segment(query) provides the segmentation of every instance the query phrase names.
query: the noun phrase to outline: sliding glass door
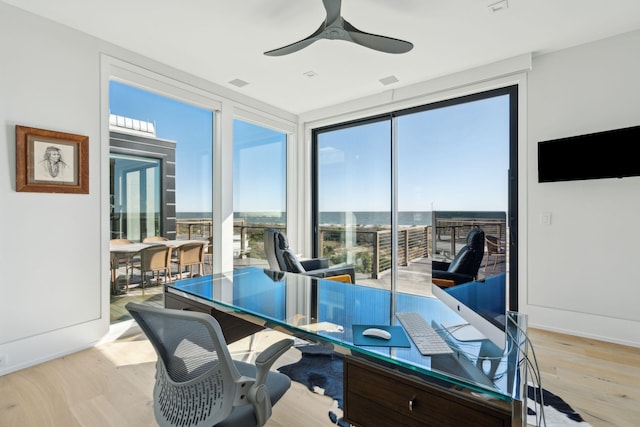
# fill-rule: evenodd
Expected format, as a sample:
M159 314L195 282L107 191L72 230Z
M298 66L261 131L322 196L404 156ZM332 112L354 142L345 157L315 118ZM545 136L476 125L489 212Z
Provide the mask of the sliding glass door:
M510 241L514 239L509 226L518 213L508 203L514 199L516 183L509 181L509 172L515 170L517 155L516 134L517 112L516 87L511 87L391 113L366 120L347 123L315 130L313 135L314 153L314 223L316 255L330 258L332 264L347 263L357 266L357 283L418 294L429 294L433 260L452 261L465 243L465 237L472 228L480 228L504 249L503 256L489 259L486 253L477 275L480 279L514 270L514 260L508 252Z

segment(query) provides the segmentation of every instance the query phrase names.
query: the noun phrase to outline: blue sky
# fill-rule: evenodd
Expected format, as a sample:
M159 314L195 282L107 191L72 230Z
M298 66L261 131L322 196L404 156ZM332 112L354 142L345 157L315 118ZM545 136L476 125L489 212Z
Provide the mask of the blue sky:
M507 172L509 156L508 123L508 96L500 96L398 117L399 211L456 210L507 211ZM155 123L158 137L176 141L176 200L178 212L210 212L212 204L212 157L213 117L210 111L111 81L110 94L110 113ZM320 134L320 211L384 211L390 209L390 124L386 121L342 129ZM237 120L234 124L234 210L238 212L285 211L286 134Z
M507 175L509 160L509 105L507 96L500 96L398 117L398 202L400 211L460 210L507 211ZM320 135L320 211L374 211L389 210L391 205L391 176L390 144L391 126L389 120L331 131Z
M212 212L212 152L211 143L213 136L213 116L210 111L122 84L111 81L110 86L110 113L150 122L155 124L157 137L176 141L176 204L178 212Z

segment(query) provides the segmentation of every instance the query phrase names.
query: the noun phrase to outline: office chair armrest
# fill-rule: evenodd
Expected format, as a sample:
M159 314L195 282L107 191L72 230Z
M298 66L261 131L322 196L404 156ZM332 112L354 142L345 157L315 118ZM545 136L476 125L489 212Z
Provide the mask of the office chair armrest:
M310 271L322 269L329 267L329 260L326 258L314 258L316 259L301 260L300 262L306 271Z
M451 263L442 261L433 260L431 266L432 264L432 271L434 270L447 271Z
M271 345L263 351L260 354L257 358L255 363L256 367L256 384L264 384L268 373L273 363L293 345L293 339L283 339Z
M247 396L248 400L254 407L257 425L262 427L270 417L272 412L272 405L266 385L266 382L269 371L274 362L293 345L293 339L284 339L273 344L263 351L257 358L255 363L256 369L256 378L255 382L248 391Z

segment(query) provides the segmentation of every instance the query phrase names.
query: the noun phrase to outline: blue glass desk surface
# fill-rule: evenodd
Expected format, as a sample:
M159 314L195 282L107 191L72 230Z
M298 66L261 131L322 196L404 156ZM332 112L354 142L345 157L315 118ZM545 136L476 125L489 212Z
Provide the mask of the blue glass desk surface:
M359 324L376 325L395 325L399 324L391 312L392 293L387 290L314 278L306 275L276 272L253 267L249 267L231 272L179 280L167 286L167 291L194 297L198 301L211 305L219 310L253 317L263 322L264 326L286 330L294 335L332 343L345 349L356 355L372 358L403 369L414 375L434 378L475 390L506 401L512 400L515 381L516 361L507 354L482 355L487 342L459 342L446 333L442 335L455 351L454 355L438 356L422 356L411 342L411 348L358 346L354 344L352 327ZM457 315L437 299L401 293L396 293L397 311L417 311L438 330L442 322L463 322ZM489 365L496 371L489 376L484 374Z

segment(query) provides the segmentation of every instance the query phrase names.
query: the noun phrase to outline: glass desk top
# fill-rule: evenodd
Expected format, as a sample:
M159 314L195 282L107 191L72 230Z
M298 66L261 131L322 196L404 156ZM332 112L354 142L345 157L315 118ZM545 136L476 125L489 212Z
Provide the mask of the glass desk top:
M477 391L505 401L520 398L517 390L519 346L509 345L503 352L486 340L461 342L456 340L440 325L462 323L462 319L445 305L435 298L392 292L360 285L320 279L305 275L279 272L249 267L231 272L179 280L166 286L168 292L183 296L242 317L250 317L267 327L285 330L295 336L316 341L320 340L340 347L355 355L379 361L415 376L445 381ZM361 346L354 344L353 325L399 325L394 312L419 312L429 324L436 329L454 351L453 355L422 356L411 341L409 348L381 346Z

